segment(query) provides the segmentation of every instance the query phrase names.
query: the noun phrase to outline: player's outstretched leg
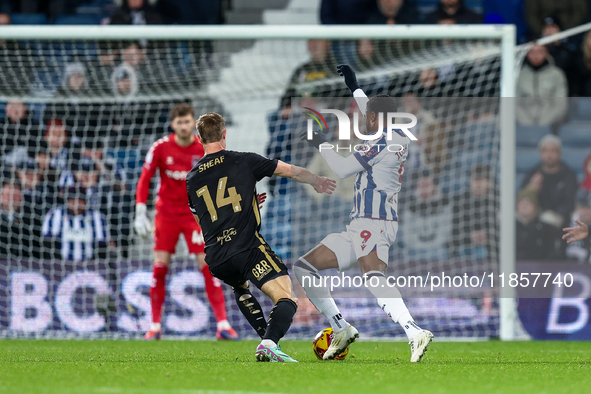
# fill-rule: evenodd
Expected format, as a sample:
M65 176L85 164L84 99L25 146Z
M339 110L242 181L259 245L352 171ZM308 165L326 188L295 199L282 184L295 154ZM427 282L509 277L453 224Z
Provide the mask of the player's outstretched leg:
M249 323L261 338L263 339L267 329L267 324L261 307L258 301L250 291L248 285L247 281L243 286L237 287L233 289L237 305Z
M267 282L261 286L261 290L267 294L273 301L275 305L269 315L267 329L260 344L258 346L255 352L257 361L266 362L299 362L283 352L279 345L279 341L286 333L291 325L294 316L297 310L297 305L296 300L291 297L291 282L289 276L283 275Z
M362 260L368 258L373 259L377 259L374 253L360 260L360 266L366 278L366 286L371 293L376 297L378 304L387 315L396 323L400 324L407 336L411 349L411 362L419 362L426 351L434 336L430 331L421 329L416 323L409 312L405 304L399 291L396 287L390 287L382 270L367 270L368 264L363 264ZM376 267L376 264L370 264Z
M166 293L165 282L168 269L168 264L164 263L157 259L153 267L153 276L149 294L150 294L152 320L149 331L144 336L144 340L160 340L162 336L161 321L162 307L164 303Z
M331 360L338 356L346 350L348 346L356 340L359 336L357 329L347 322L342 316L328 288L319 285L320 274L316 266L320 266L323 269L334 268L338 268L336 257L333 252L323 245L319 245L303 257L300 257L294 265L293 271L300 284L303 288L307 296L318 311L326 316L334 332L334 336L331 344L323 356L323 360Z

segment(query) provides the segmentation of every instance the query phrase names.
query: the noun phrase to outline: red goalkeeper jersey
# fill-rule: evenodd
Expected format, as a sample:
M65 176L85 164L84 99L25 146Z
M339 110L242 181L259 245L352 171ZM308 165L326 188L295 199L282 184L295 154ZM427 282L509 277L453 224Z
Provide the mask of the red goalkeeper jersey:
M160 176L160 184L157 196L156 207L157 214L160 214L172 221L188 219L186 220L195 221L188 206L186 179L187 174L192 168L204 155L203 145L196 139L190 146L182 147L176 143L175 134L173 133L158 140L152 145L146 157L136 191L136 203L146 203L149 193L150 181L158 168Z

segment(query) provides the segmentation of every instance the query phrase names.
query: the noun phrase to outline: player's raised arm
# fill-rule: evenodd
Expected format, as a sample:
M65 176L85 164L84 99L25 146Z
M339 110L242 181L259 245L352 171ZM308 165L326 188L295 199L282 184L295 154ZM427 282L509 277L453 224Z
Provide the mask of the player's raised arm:
M326 161L329 166L340 179L345 179L365 169L354 155L350 155L346 157L341 156L334 151L332 146L320 133L314 132L312 140L307 140L307 132L303 131L300 135L300 138L307 141L312 147L319 149L320 153Z
M330 194L336 189L336 182L330 178L317 176L306 169L298 166L288 164L279 160L275 169L274 174L283 177L290 178L298 182L312 185L316 191L316 192Z
M367 105L369 99L361 88L357 81L355 73L349 65L345 64L337 65L337 70L340 75L344 77L345 83L352 93L359 108L365 118Z

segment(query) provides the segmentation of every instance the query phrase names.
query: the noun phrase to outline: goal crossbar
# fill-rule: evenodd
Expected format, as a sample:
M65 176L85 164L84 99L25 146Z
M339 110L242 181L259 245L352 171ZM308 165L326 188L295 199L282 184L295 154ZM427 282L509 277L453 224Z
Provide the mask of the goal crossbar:
M207 26L167 26L163 25L153 26L118 26L109 25L83 26L14 25L0 28L0 39L70 40L175 40L201 40L205 39L228 40L267 39L299 39L322 38L336 40L340 39L345 40L365 38L370 39L439 39L443 37L453 39L503 39L516 31L514 25L398 25L394 26L342 25L257 25L253 26L231 25Z

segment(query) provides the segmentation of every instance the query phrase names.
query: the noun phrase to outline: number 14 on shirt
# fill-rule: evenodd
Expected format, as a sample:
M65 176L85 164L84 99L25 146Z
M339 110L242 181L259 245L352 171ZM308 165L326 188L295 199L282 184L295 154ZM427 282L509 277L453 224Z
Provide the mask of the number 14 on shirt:
M216 208L220 208L231 204L234 212L238 212L242 210L240 203L242 199L240 195L236 191L236 187L231 187L227 188L228 196L225 197L228 177L219 178L216 196L216 202L215 206L207 185L199 189L196 193L199 198L203 197L211 217L211 221L214 222L218 219Z

